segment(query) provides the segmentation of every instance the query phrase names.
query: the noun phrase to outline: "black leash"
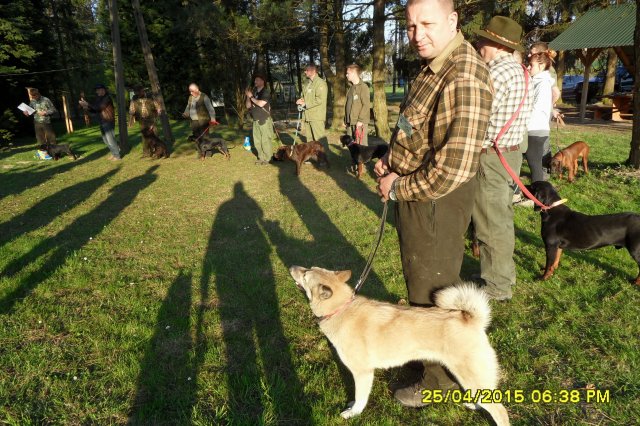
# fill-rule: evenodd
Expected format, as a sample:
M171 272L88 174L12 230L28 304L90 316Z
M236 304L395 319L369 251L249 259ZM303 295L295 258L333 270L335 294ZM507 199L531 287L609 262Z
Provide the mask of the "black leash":
M378 233L377 240L373 246L364 269L359 279L355 286L354 293L356 295L364 283L372 267L372 263L374 258L376 254L381 241L386 221L387 212L388 208L388 202L385 200Z

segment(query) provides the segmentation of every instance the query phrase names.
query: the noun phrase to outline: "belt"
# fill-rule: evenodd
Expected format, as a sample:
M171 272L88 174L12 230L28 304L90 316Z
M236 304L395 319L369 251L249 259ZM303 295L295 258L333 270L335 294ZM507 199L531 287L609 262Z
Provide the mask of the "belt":
M500 152L504 153L505 152L510 152L517 151L520 149L520 145L512 145L514 146L504 147L500 147L498 148ZM495 150L492 148L482 148L481 150L481 154L491 153L495 153Z

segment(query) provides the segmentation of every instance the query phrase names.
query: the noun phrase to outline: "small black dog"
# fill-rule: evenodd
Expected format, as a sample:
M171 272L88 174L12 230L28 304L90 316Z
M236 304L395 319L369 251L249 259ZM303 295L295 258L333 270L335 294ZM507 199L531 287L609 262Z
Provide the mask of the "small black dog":
M388 144L367 146L355 143L350 135L345 135L340 136L340 140L343 146L348 148L352 159L353 168L357 178L360 178L361 174L362 174L363 164L375 158L381 158L388 152Z
M590 216L573 211L564 205L560 204L541 212L541 234L546 248L546 263L544 273L541 278L545 280L551 277L558 266L563 249L593 249L613 245L617 248L626 247L632 257L640 267L640 215L633 213L622 213ZM527 187L535 197L547 206L561 200L561 198L550 183L542 181L537 181ZM633 282L640 286L640 273ZM542 210L537 205L535 210Z
M151 153L151 156L157 159L164 158L169 158L169 153L166 144L156 135L155 130L155 125L147 128L142 129L141 132L146 139L148 140Z
M39 146L39 150L46 151L50 157L57 161L61 156L61 155L65 153L70 156L76 161L77 157L70 149L69 144L49 144L47 143Z
M197 147L201 159L202 161L209 152L212 157L214 151L216 150L223 154L228 161L230 159L230 155L227 144L225 140L220 138L211 138L205 135L200 138L196 143Z

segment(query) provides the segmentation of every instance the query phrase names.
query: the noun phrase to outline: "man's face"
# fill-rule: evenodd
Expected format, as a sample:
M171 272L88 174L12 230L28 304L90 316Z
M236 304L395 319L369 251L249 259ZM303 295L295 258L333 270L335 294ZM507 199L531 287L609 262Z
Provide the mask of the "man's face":
M407 30L407 34L411 44L415 47L419 56L424 59L432 59L439 55L449 43L456 36L457 16L457 12L450 12L446 9L438 2L434 0L424 0L412 4L406 8Z
M262 78L258 77L257 76L254 80L254 83L255 87L260 88L264 87L265 83L265 82Z
M480 37L478 43L477 41L476 47L478 52L485 62L488 63L494 58L496 49L490 41L484 38Z
M359 81L359 77L357 72L355 68L348 68L346 72L346 77L349 82L354 84L358 82Z
M305 76L310 79L313 79L317 73L316 74L316 69L312 67L307 67L305 70Z
M189 86L189 90L190 94L194 96L195 97L199 96L200 92L198 88L195 86Z
M105 95L106 94L106 90L103 88L100 88L96 89L96 95L100 97Z

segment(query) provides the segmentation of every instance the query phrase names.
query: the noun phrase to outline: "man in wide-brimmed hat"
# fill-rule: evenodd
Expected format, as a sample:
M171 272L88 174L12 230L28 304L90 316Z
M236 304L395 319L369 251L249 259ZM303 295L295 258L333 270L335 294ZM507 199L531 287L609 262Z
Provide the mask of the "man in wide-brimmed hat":
M475 31L478 36L477 49L489 68L494 90L491 115L487 132L480 156L480 166L476 178L478 184L472 216L480 251L481 280L488 297L497 300L509 300L512 296L512 287L516 282L515 264L513 258L515 239L513 222L512 189L513 180L503 166L492 145L498 134L517 111L520 104L524 101L517 117L508 129L497 141L498 148L512 169L518 172L522 163L522 152L520 145L526 130L532 104L531 90L525 90L525 83L529 78L522 65L518 63L512 54L514 50L523 51L520 41L522 36L522 27L510 18L495 15L484 29Z

